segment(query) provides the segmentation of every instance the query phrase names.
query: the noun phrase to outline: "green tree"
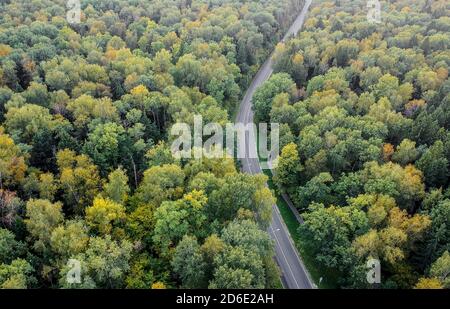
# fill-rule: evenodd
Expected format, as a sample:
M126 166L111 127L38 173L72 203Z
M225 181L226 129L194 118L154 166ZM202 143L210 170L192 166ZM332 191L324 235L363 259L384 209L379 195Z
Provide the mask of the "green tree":
M24 289L33 287L37 280L33 277L34 270L32 266L26 261L22 259L15 259L9 264L0 264L0 288L5 289Z
M0 127L0 150L1 148L0 157L0 189L7 185L16 183L20 182L24 178L27 167L25 163L25 158L22 156L20 148L15 144L12 138L8 135L3 133L3 128Z
M450 238L450 200L446 199L445 200L438 202L436 206L431 209L430 214L431 222L432 222L429 235L427 235L425 242L424 252L423 252L425 264L428 264L435 260L446 251L450 250L449 242Z
M45 107L49 107L50 96L49 95L46 85L34 82L31 82L31 83L27 89L22 94L28 103L37 105Z
M150 259L147 254L141 254L136 257L131 261L130 266L130 271L126 279L126 288L139 289L147 289L151 288L155 280L153 271L151 268L151 263Z
M104 186L104 190L107 197L113 201L117 203L123 203L127 200L130 189L128 185L128 178L124 170L120 167L115 170L108 175L108 182Z
M381 165L375 162L370 162L365 165L364 170L360 171L361 179L364 184L364 188L367 193L376 193L388 195L394 197L399 205L402 207L413 207L415 202L422 200L425 195L425 190L423 182L423 173L410 164L404 168L399 165L389 162L387 164Z
M118 166L126 155L127 136L123 127L115 123L107 123L105 124L100 124L88 135L88 139L84 145L83 150L88 156L92 158L94 163L100 168L102 175L110 171Z
M234 175L228 175L224 178L224 182L219 189L212 192L209 198L209 201L205 210L211 221L218 220L216 221L223 222L235 218L239 209L251 209L253 205L255 190L256 192L256 184L253 176L241 174Z
M221 239L227 244L234 246L239 246L249 251L256 252L260 257L266 256L270 256L272 252L272 242L266 233L261 230L254 221L246 220L242 221L236 220L223 229Z
M26 218L25 223L31 238L34 242L33 246L37 251L44 252L49 249L49 246L51 238L51 234L56 227L63 221L64 217L62 211L62 204L58 202L54 204L47 200L36 199L30 199L26 205Z
M67 149L58 152L56 156L57 160L57 164L60 172L59 179L64 195L65 203L70 206L72 211L78 214L81 214L84 207L91 204L94 198L98 194L100 187L100 177L97 168L86 155L76 155L75 152Z
M205 278L212 278L213 273L214 269L214 262L215 258L225 250L226 246L223 240L216 234L212 234L207 237L201 247L201 251L203 255L205 263L206 263L205 268Z
M352 59L356 58L359 52L359 47L357 42L350 40L345 39L340 41L339 41L337 45L336 46L336 62L337 66L344 66L348 65L349 60Z
M437 278L441 283L444 288L450 288L450 256L449 251L445 251L440 258L437 259L432 265L430 271L430 276L433 278Z
M201 288L206 286L205 275L205 267L206 267L203 256L200 250L200 247L195 237L184 236L175 249L174 255L171 264L174 271L180 279L184 288Z
M309 245L315 254L317 261L324 266L344 270L353 263L351 243L356 236L361 235L368 230L368 220L366 215L363 211L351 206L339 207L332 206L326 207L322 204L313 204L309 206L309 212L303 215L305 223L299 227L299 231L305 238L314 240Z
M280 156L278 159L278 164L277 168L275 172L274 181L280 190L292 188L298 184L299 178L299 172L302 170L296 144L290 143L283 148Z
M272 101L276 95L284 92L290 95L292 95L295 89L295 83L288 74L283 73L279 73L271 76L271 78L262 85L256 90L252 100L253 104L253 108L255 112L255 121L260 122L269 122L269 116L272 104Z
M166 200L174 200L178 198L183 194L184 176L183 170L177 165L169 164L171 165L154 166L144 172L144 177L137 191L138 197L143 203L150 203L155 205L159 205Z
M174 158L171 152L169 147L163 142L161 142L149 149L147 153L146 152L146 157L148 160L148 165L149 167L165 165L166 164L170 164L174 163Z
M40 131L45 130L51 131L54 126L53 118L48 109L34 104L26 104L20 107L13 107L9 108L5 116L6 120L4 124L7 131L13 136L15 140L24 143L31 144L33 139Z
M60 271L60 286L66 288L119 288L123 287L126 274L130 268L129 262L131 257L132 245L128 240L115 241L107 234L104 238L98 237L94 237L90 238L88 246L84 252L72 257L80 262L82 271L82 283L69 283L66 279L67 273L70 269L69 265L64 266Z
M23 255L26 251L26 245L22 242L15 239L15 235L10 231L6 229L0 228L0 263L9 264L13 260Z
M417 149L416 148L416 143L408 139L404 139L401 143L396 149L395 152L392 157L393 161L394 161L404 166L405 165L412 163L419 157L419 153Z
M438 188L447 184L448 180L449 170L448 172L449 163L445 155L444 149L444 145L441 141L437 141L427 150L417 162L417 167L424 173L425 179L425 183L429 186Z
M263 262L256 252L248 251L243 248L244 247L229 247L222 252L215 260L216 268L213 279L210 283L209 288L218 289L259 288L264 288L265 284L265 272Z
M88 229L83 220L69 220L54 229L51 234L50 240L50 244L53 252L57 254L61 259L61 260L65 261L71 256L73 256L83 252L86 248L89 240Z
M295 199L296 203L300 209L306 209L312 202L328 204L332 202L331 188L330 184L334 181L332 176L328 173L322 173L308 181L305 186L298 188L296 194Z
M56 193L58 189L58 186L53 174L51 173L46 173L39 175L39 194L41 199L46 199L50 201L53 201Z
M160 207L157 208L154 214L155 222L155 226L153 240L155 244L162 254L168 254L170 248L175 246L182 239L184 235L189 234L200 237L205 236L205 228L206 216L203 210L207 202L207 198L202 191L193 191L185 195L182 199L175 201L167 201L162 203Z

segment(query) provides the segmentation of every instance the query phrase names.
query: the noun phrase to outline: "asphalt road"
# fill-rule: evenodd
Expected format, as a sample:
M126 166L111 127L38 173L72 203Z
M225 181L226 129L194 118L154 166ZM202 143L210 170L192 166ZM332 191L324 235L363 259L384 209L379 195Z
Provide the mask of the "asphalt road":
M309 289L315 287L294 245L287 228L276 205L273 205L273 216L271 225L269 228L269 234L274 241L275 257L278 264L282 272L282 281L284 286L289 289ZM253 122L253 113L251 100L256 89L270 77L273 72L272 65L272 54L260 69L248 89L241 103L238 115L235 120L240 123L247 124ZM284 37L283 41L295 34L301 29L307 12L312 0L306 0L305 6ZM261 167L258 159L245 158L241 159L243 171L247 173L254 174L262 173ZM250 136L246 141L249 150L251 146L255 150L257 146L254 137Z

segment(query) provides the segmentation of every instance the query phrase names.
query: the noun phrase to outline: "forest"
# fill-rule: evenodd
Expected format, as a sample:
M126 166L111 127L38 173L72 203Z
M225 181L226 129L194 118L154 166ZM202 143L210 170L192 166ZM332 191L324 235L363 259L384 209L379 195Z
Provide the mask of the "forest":
M283 147L274 179L278 191L287 193L306 222L299 227L298 233L308 240L307 247L314 254L315 262L329 274L336 274L339 287L360 288L374 287L366 281L366 260L374 259L380 260L382 277L380 288L450 288L450 190L449 186L450 164L450 3L446 1L399 0L395 1L382 1L381 23L367 22L367 1L313 1L303 29L297 36L277 45L273 57L275 74L254 94L253 105L257 120L281 123L280 143Z
M287 193L305 222L297 227L326 282L332 276L337 288L450 289L450 3L446 0L381 0L381 22L367 21L367 0L313 0L302 31L286 40L281 39L304 6L304 0L81 0L81 22L69 23L67 0L0 0L0 288L108 288L149 289L202 288L221 289L244 288L281 288L280 270L274 259L274 243L268 232L277 195ZM281 152L273 178L275 191L266 186L269 176L242 174L238 159L176 159L172 154L170 128L178 122L192 124L195 115L201 115L204 122L228 123L234 120L242 97L266 58L272 57L274 73L256 92L252 100L255 122L279 123ZM374 286L367 281L367 260L380 260L382 282ZM77 263L81 271L80 281L69 281Z
M80 23L68 23L66 0L2 0L0 7L0 288L137 288L141 289L186 288L271 288L280 286L279 271L273 259L273 246L266 230L271 218L271 209L274 199L263 175L253 176L240 173L237 162L231 159L175 160L170 151L168 130L174 122L191 123L195 114L200 114L206 122L227 123L235 114L242 92L302 8L302 0L210 0L160 0L138 1L112 0L82 0ZM78 261L81 271L81 281L73 282L66 280L73 269L73 260Z

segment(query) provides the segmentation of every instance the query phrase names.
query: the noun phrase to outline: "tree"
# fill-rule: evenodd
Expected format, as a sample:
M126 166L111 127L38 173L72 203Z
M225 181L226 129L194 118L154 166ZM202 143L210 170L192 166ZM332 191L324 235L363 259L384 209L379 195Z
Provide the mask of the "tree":
M220 188L212 192L209 198L209 201L205 209L209 219L212 221L224 222L233 219L236 215L239 209L251 209L253 205L255 191L257 190L254 178L252 176L241 174L237 174L235 175L228 175L224 177L224 182Z
M415 289L441 289L443 288L441 283L440 282L437 278L420 278L415 287Z
M120 223L124 222L126 216L125 213L125 208L121 205L111 200L100 197L96 197L93 202L93 205L87 208L86 209L86 221L89 227L96 232L101 235L110 234L113 230L113 228L118 227Z
M397 146L396 150L392 157L393 161L398 163L404 166L408 164L412 163L419 157L419 153L417 149L416 148L416 143L408 139L404 139L399 146Z
M330 184L334 181L332 176L328 173L321 173L306 183L306 185L297 189L295 197L295 201L299 209L307 209L309 205L313 202L322 203L328 204L332 202L331 188Z
M23 242L15 240L15 235L10 231L6 229L0 228L0 263L9 264L13 260L23 255L26 251L26 246Z
M49 102L50 98L46 85L34 82L31 82L28 88L22 94L28 103L37 105L42 106L48 108L49 106Z
M358 236L353 242L352 246L357 256L363 259L370 258L370 257L379 259L384 262L397 272L401 274L401 262L404 261L415 248L417 242L422 240L431 223L429 216L418 214L409 217L406 212L399 209L392 198L385 196L360 196L350 202L357 207L367 207L364 205L370 205L368 215L372 229L363 235Z
M0 222L1 226L9 229L16 230L19 224L20 226L22 222L20 215L23 208L23 202L17 197L16 193L10 191L0 190Z
M199 172L199 173L192 177L188 186L188 190L192 191L193 190L201 191L205 192L205 194L209 196L213 191L218 190L221 186L223 182L224 181L220 178L216 177L213 173L209 172Z
M287 124L292 126L295 122L298 116L297 110L294 106L289 104L289 98L290 100L289 94L283 92L279 94L274 97L270 114L270 119L272 123L278 123Z
M438 188L447 184L448 180L449 170L448 172L449 163L445 155L444 149L444 145L441 141L437 141L427 150L417 162L417 166L424 174L425 181L428 186Z
M126 288L139 289L144 289L153 288L154 282L154 274L151 268L151 260L147 254L141 254L132 260L130 267L130 271L126 279Z
M222 252L215 260L216 269L214 273L214 277L210 283L209 288L218 289L258 288L263 288L265 285L265 273L263 264L261 259L256 252L248 251L242 247L236 246L238 247L229 247Z
M430 212L431 224L430 232L425 241L424 252L424 262L429 265L430 263L434 261L438 258L446 251L450 250L449 242L450 238L450 200L446 199L437 203L437 205L432 208Z
M72 101L68 102L67 108L73 115L75 119L74 123L75 127L82 129L89 123L94 119L99 119L105 122L113 122L118 119L117 108L112 104L111 99L107 98L96 99L88 95L81 95L81 96Z
M62 211L62 204L58 202L54 204L47 200L36 199L30 199L26 205L26 218L25 222L27 229L30 234L31 238L34 241L33 248L39 252L44 252L49 249L49 246L51 238L51 234L56 227L63 221L64 217Z
M309 245L316 254L316 260L322 265L343 270L352 265L353 261L351 245L351 241L356 237L365 233L368 229L368 219L363 211L351 206L340 207L330 206L326 208L323 204L317 204L313 203L309 208L309 212L303 215L305 224L299 227L299 232L307 239L314 239Z
M419 114L412 124L410 135L411 139L415 141L419 144L423 144L430 145L434 144L438 137L438 133L440 128L437 120L427 113L423 111L419 113Z
M166 200L174 200L180 197L183 192L184 174L181 168L177 165L169 164L170 165L154 166L144 172L144 177L137 191L138 197L143 203L150 203L155 205L159 205Z
M364 194L348 200L348 203L356 208L361 209L366 209L369 223L372 228L377 228L381 227L386 226L386 221L391 210L395 207L397 207L396 201L392 197L385 195L376 195Z
M120 167L115 170L108 175L108 182L104 186L104 190L107 197L116 203L124 203L127 199L130 189L128 185L128 178L124 170Z
M377 84L379 80L382 76L383 75L381 69L377 66L373 66L375 67L370 67L364 70L360 75L361 80L360 82L361 86L363 86L365 90L368 90L376 84Z
M164 255L169 254L170 248L175 246L182 239L184 235L189 234L200 237L204 236L207 228L204 224L206 220L206 216L203 209L207 202L207 198L202 191L193 191L185 195L182 199L175 201L167 201L162 203L156 210L154 214L155 222L153 241L159 251Z
M450 256L449 251L445 251L440 258L437 259L432 265L430 271L430 276L433 278L437 278L440 282L444 288L450 288Z
M253 107L255 114L255 121L260 122L269 122L269 116L272 104L272 101L276 95L284 92L290 95L292 95L295 89L295 84L292 80L288 74L282 73L272 75L268 81L267 81L256 90L254 95L252 99Z
M354 198L363 193L364 191L364 185L359 174L355 173L347 173L349 174L344 174L340 177L338 181L335 181L332 185L332 191L337 203L340 205L346 204L348 198Z
M97 168L86 155L76 155L74 151L67 149L58 152L56 156L57 158L57 164L60 172L59 179L64 194L65 202L71 207L73 212L80 214L87 205L91 204L94 198L98 194L100 187L100 177Z
M336 62L337 66L344 66L348 65L349 60L352 59L356 58L359 52L359 47L357 42L349 40L344 39L344 40L339 41L337 45L336 46Z
M171 264L174 271L180 279L184 288L200 288L205 287L206 283L205 279L205 263L196 237L184 236L175 249L174 255Z
M34 271L33 267L26 261L22 259L15 259L9 264L0 264L0 288L5 289L24 289L33 287L36 281L32 274Z
M258 190L254 193L253 203L254 207L253 208L254 214L255 212L257 222L263 227L269 227L270 223L272 219L272 206L276 203L276 199L270 189L266 187Z
M205 278L212 278L213 273L214 269L214 262L215 258L225 250L226 246L223 240L216 234L212 234L207 237L201 247L201 251L203 255L205 263L206 263L205 268Z
M151 288L154 289L166 289L166 285L164 283L160 282L156 282L152 284Z
M21 154L21 152L18 146L16 146L12 138L8 135L4 133L3 128L0 127L0 150L1 148L0 157L0 189L3 189L3 186L20 182L24 178L27 167L25 163L25 158Z
M152 241L153 232L155 227L154 208L150 205L145 204L140 206L126 216L126 231L128 236L132 239L138 241L142 241L144 245L151 245Z
M103 238L99 237L94 237L90 238L88 246L84 252L72 257L80 262L82 271L82 283L70 283L66 281L67 272L71 269L67 265L60 269L60 286L67 288L120 288L123 286L126 273L128 272L130 267L129 262L131 257L132 245L128 240L116 241L112 240L111 236L107 235Z
M127 158L128 146L128 142L125 130L123 127L115 123L107 123L105 124L100 124L88 135L88 139L84 145L83 150L88 156L92 158L94 163L99 167L102 174L103 175L115 168L117 168L120 163L123 162L123 158Z
M238 246L243 248L249 251L257 253L260 257L267 256L271 256L272 252L272 242L266 233L261 230L254 222L249 220L245 220L241 221L235 220L222 230L222 234L221 239L227 244L233 246Z
M44 173L40 175L39 176L39 194L41 199L45 199L51 201L53 201L56 193L58 189L58 186L56 182L52 173Z
M425 191L422 172L418 170L413 166L409 165L404 168L391 162L381 165L375 162L369 162L361 172L360 170L361 179L364 184L364 188L367 193L376 193L388 195L394 197L399 205L402 207L413 207L415 202L424 198Z
M252 279L253 277L249 270L239 268L235 269L229 267L223 266L219 266L217 270L216 270L214 274L214 278L211 282L208 288L211 289L235 289L250 288L252 285Z
M383 145L383 158L385 162L391 161L392 157L392 156L394 153L394 148L392 144L388 143Z
M171 152L169 147L163 142L161 142L149 149L147 153L146 152L146 157L148 160L148 166L150 167L157 166L161 166L167 164L173 164L174 162L174 158Z
M83 252L86 248L89 240L88 229L83 221L79 220L69 220L60 225L53 230L50 237L50 244L53 252L59 256L64 263L69 257L74 256Z
M24 143L31 144L34 136L43 130L47 130L51 131L55 124L52 116L47 108L32 104L26 104L20 107L13 107L9 108L5 116L6 120L4 124L8 132L18 141Z
M292 188L298 184L299 173L302 169L297 149L297 145L293 143L290 143L283 148L280 156L278 159L278 165L274 177L274 181L280 190Z
M381 77L376 85L373 86L373 90L377 98L380 99L384 97L388 99L391 103L395 110L399 111L403 108L404 104L406 104L411 97L413 91L413 87L410 83L406 83L400 86L398 78L389 74L386 74Z

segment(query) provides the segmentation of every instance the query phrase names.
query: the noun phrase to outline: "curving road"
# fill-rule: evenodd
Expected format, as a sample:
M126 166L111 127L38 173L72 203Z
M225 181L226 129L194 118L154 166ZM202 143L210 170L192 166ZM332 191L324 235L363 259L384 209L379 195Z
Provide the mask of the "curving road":
M291 289L309 289L315 287L294 245L287 228L276 205L273 205L273 216L271 225L269 228L269 234L274 241L275 257L278 264L282 272L282 282L285 287ZM251 100L256 89L270 77L273 72L272 65L272 54L262 66L249 87L241 103L239 112L235 120L239 123L247 124L253 122L253 113ZM305 19L308 9L311 4L312 0L306 0L305 4L301 12L289 29L283 39L283 42L292 35L296 35L301 28ZM262 172L258 159L245 158L241 160L243 172L253 174L258 174ZM246 141L246 149L256 149L256 141L252 135Z

